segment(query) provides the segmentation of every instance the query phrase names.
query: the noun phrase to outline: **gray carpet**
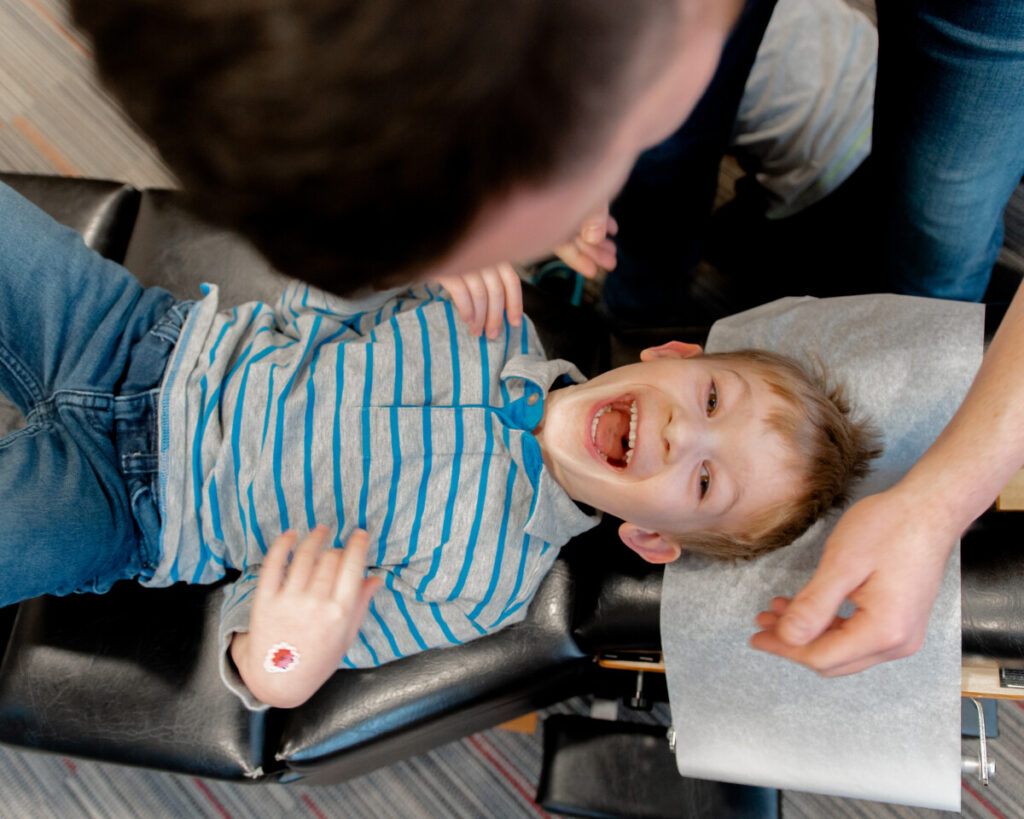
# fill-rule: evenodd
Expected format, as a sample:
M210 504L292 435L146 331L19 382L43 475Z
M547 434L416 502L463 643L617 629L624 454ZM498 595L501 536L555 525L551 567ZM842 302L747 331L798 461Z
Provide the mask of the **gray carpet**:
M0 748L0 817L251 817L468 817L487 816L510 817L545 815L532 801L541 761L540 737L490 730L341 785L325 787L237 785ZM128 124L95 83L87 45L70 25L61 0L0 0L0 170L77 175L124 180L138 186L173 186L175 180L139 133ZM992 744L999 771L991 787L983 791L976 782L964 782L964 816L1024 817L1024 705L1000 703L1000 737ZM782 806L785 819L817 819L821 817L940 817L954 814L787 792ZM1024 271L1024 199L1019 190L1009 212L1009 231L1003 262ZM578 700L555 707L557 712L585 712L589 704ZM0 427L10 424L14 414L0 406ZM660 708L652 719L666 721L666 711ZM681 741L685 741L685 726L680 725ZM965 752L974 746L965 740Z

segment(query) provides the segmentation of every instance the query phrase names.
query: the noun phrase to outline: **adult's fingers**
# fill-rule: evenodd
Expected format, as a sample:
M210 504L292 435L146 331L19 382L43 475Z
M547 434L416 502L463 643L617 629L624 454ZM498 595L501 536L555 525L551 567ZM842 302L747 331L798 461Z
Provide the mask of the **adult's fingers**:
M887 652L869 651L855 658L847 660L837 660L831 653L838 644L840 650L847 651L849 645L839 631L833 636L830 631L810 646L794 647L783 642L771 631L762 631L752 636L750 640L751 647L801 664L825 677L835 677L855 673L884 661L895 659L902 655L891 655Z
M906 656L917 649L914 643L891 638L887 633L885 625L866 611L858 610L849 618L833 618L825 632L807 645L794 646L779 638L778 629L759 632L751 638L750 645L755 648L803 664L825 676L837 676L856 672L877 663Z
M776 632L783 641L793 646L806 645L820 635L832 621L846 597L861 585L865 578L859 574L852 573L852 568L830 559L827 552L812 578L793 598L781 613Z

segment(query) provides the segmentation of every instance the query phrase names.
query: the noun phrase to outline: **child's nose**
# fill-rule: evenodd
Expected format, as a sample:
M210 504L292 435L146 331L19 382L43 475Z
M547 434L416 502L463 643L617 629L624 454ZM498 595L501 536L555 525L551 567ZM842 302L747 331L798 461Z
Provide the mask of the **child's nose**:
M696 449L706 448L709 431L706 423L701 423L702 419L693 417L687 414L683 408L677 407L672 412L664 431L667 459L671 463Z

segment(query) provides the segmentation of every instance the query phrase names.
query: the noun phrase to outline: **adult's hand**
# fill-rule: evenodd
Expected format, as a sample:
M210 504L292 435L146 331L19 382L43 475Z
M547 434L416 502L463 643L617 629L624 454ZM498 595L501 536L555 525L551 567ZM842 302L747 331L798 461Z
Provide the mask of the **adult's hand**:
M800 662L829 676L853 673L875 664L911 654L920 646L948 556L958 535L990 505L1024 460L1024 288L1019 287L964 401L940 436L893 488L858 502L845 513L827 542L819 568L806 587L790 601L778 597L756 620L763 630L751 639L752 646ZM859 607L847 621L835 617L844 597Z
M945 563L959 532L945 531L926 515L924 508L898 486L888 491L865 498L847 510L827 542L815 575L792 600L780 597L772 600L771 609L758 615L755 622L763 629L750 640L753 647L803 664L829 678L854 673L876 664L916 653L924 641L930 613L942 581ZM856 611L846 620L835 615L845 598L856 606Z

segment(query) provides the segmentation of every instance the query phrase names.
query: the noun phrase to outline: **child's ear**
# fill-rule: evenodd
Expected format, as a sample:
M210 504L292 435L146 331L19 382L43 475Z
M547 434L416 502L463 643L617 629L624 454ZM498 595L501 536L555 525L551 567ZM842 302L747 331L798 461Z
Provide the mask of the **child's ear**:
M644 349L640 355L640 359L645 362L665 358L687 358L699 355L703 352L701 345L686 343L679 341L670 341L659 346Z
M619 528L619 535L624 544L641 556L646 561L655 564L663 564L675 561L681 555L681 547L674 542L666 539L658 533L643 529L631 523L625 522Z

